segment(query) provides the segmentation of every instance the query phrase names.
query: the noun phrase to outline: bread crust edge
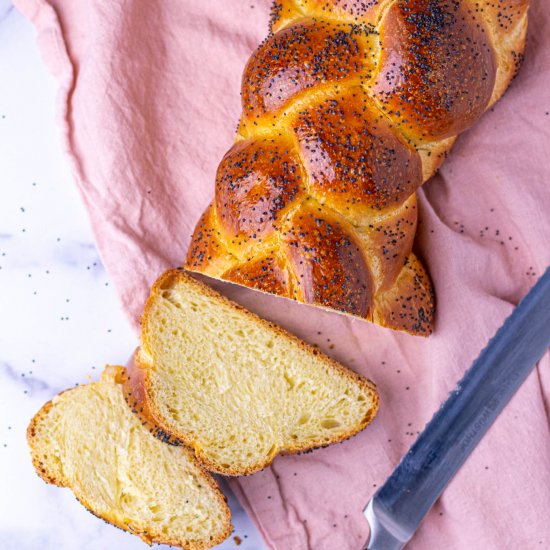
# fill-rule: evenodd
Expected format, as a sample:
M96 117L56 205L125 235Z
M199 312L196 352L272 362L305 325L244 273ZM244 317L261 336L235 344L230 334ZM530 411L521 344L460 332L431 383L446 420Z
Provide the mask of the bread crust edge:
M217 301L221 306L236 309L262 327L272 331L292 342L303 350L321 360L328 367L362 388L370 400L372 405L363 419L351 429L334 437L302 444L284 446L261 462L247 468L226 468L208 458L193 437L172 425L161 413L155 403L150 380L150 363L147 358L151 356L147 349L148 345L143 331L142 336L142 347L136 354L134 361L135 365L130 366L128 380L125 384L125 395L134 405L135 412L139 409L143 420L149 423L153 430L166 435L173 443L178 441L190 447L199 461L209 471L228 476L250 475L269 466L277 455L288 455L310 451L347 440L360 432L368 426L377 414L379 407L379 395L375 384L365 377L345 367L281 327L262 318L217 292L204 283L194 278L183 267L169 270L160 276L153 285L150 295L146 303L142 317L142 327L146 326L148 317L154 301L165 291L180 281L191 285L209 297Z
M38 412L34 415L29 424L26 435L34 468L41 479L50 484L70 489L79 503L83 506L94 516L122 530L137 536L146 543L150 545L154 543L170 545L187 550L207 550L219 544L228 538L231 534L233 527L231 523L231 514L226 498L215 481L210 474L195 457L189 448L183 448L191 461L195 463L202 475L202 479L213 489L217 501L224 513L224 530L210 541L197 541L177 540L168 538L159 533L150 530L147 526L134 521L126 523L117 519L114 515L97 513L82 494L64 480L58 479L54 476L49 474L46 465L39 460L37 453L36 437L39 424L45 421L50 410L55 406L54 399L67 392L78 391L78 387L64 390L51 400L44 404ZM111 367L116 369L122 380L126 378L124 366Z

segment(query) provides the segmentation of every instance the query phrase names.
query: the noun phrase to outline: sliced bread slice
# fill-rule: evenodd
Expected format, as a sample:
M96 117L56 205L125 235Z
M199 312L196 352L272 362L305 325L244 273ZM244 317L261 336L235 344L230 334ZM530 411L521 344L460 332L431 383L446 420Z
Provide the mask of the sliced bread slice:
M293 336L233 303L181 270L171 270L162 275L154 285L142 317L142 344L125 385L128 402L144 419L156 426L156 432L162 439L183 443L194 449L197 457L209 470L227 475L248 475L267 466L278 453L294 453L344 440L366 427L377 413L378 396L374 383L342 366Z
M107 367L99 381L63 392L45 405L35 416L29 426L27 435L34 465L38 474L48 483L71 488L79 501L95 515L142 538L147 543L157 542L194 550L210 548L227 538L231 534L230 513L224 497L212 477L202 469L189 449L164 444L150 434L125 403L121 387L124 375L124 367Z

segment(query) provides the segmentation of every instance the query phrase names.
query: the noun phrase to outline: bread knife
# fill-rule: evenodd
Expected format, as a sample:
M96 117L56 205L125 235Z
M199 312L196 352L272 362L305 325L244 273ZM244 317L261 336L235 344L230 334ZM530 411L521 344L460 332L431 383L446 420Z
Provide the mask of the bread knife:
M544 274L514 310L475 361L384 484L370 500L364 511L372 532L365 550L397 550L403 548L412 537L426 514L506 405L550 346L550 266Z

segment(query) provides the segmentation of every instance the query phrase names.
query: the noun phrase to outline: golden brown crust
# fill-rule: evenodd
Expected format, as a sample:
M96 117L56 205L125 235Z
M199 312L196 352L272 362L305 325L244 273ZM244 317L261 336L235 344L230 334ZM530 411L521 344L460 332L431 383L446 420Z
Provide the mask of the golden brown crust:
M250 140L237 142L223 158L217 173L215 203L219 225L226 238L226 245L236 256L242 256L249 249L265 243L274 235L280 220L294 201L300 201L304 193L301 183L301 166L288 139Z
M486 109L492 94L496 73L495 57L484 27L479 24L467 3L454 0L398 0L393 4L384 18L380 27L380 40L381 44L380 71L376 78L373 91L383 110L404 133L429 141L445 139L461 132L471 125Z
M207 470L229 476L248 475L267 467L273 460L277 453L273 454L264 461L246 469L227 467L212 461L202 450L195 439L180 430L164 417L156 405L151 383L151 355L147 330L148 324L147 319L154 302L166 290L181 282L190 285L209 298L216 300L220 308L230 308L249 318L259 325L282 336L318 359L331 369L362 387L373 405L361 422L348 432L332 438L327 438L291 445L278 450L282 454L294 454L346 440L361 431L372 421L378 410L379 398L376 386L373 382L341 365L280 327L263 319L221 295L203 283L195 279L181 268L167 271L155 282L145 306L142 318L142 347L134 359L138 368L132 368L130 382L124 387L130 403L137 403L135 410L147 415L144 419L153 425L163 433L169 434L172 441L178 440L193 449L197 458ZM144 404L142 412L140 403Z
M374 211L378 212L401 205L422 184L422 170L420 157L413 147L404 142L392 129L387 119L378 109L362 88L355 88L340 97L327 99L298 113L294 126L303 161L309 176L307 189L310 195L358 223Z
M211 488L220 507L224 512L224 530L209 541L193 541L179 540L168 538L166 534L155 530L149 526L130 519L122 520L113 515L98 513L93 506L77 488L69 484L66 480L57 478L48 471L47 466L41 459L36 449L36 438L39 425L46 420L48 413L55 405L53 400L47 402L33 417L27 429L27 439L31 452L32 461L38 475L48 483L62 487L67 487L71 489L80 503L92 514L110 524L138 536L149 545L153 543L164 544L179 547L185 550L206 550L219 544L229 537L232 531L231 514L225 497L212 477L195 459L194 455L189 449L182 447L181 452L186 454L190 461L195 461L197 467L203 476L202 480ZM117 383L121 383L122 392L122 382L128 378L122 366L105 368L115 370ZM78 391L77 387L60 393L58 397L66 392Z
M222 239L215 212L215 206L211 203L204 212L196 226L193 234L191 244L188 250L187 262L193 270L214 276L221 271L225 271L236 264L237 260L228 251Z
M425 182L435 174L448 155L457 137L456 136L440 141L420 144L417 149L422 160L423 182Z
M72 486L71 489L75 494L76 499L93 515L107 523L139 537L148 545L159 544L172 546L186 550L208 550L220 544L231 535L233 528L231 524L231 514L225 497L214 480L209 473L198 464L205 477L202 479L214 489L218 502L225 511L225 531L216 536L212 536L211 540L207 541L192 541L172 539L162 532L156 531L147 525L134 522L131 524L109 515L97 513L89 502L81 495L76 493L75 489ZM189 453L191 460L195 460L193 454Z
M410 332L422 336L429 336L432 331L434 312L434 295L429 277L425 269L415 255L411 254L407 258L394 286L389 290L378 295L375 302L374 313L375 322L385 327Z
M341 24L318 19L305 19L294 24L267 38L261 46L253 53L244 70L242 84L242 100L244 116L253 120L280 109L292 98L315 85L340 81L364 73L367 66L374 67L370 48L364 42L370 33L370 29L362 25Z
M470 0L474 10L485 22L495 48L499 69L490 105L498 100L503 94L520 69L523 60L527 23L527 12L529 5L529 0Z
M515 28L522 23L526 16L530 0L470 0L473 10L484 17L485 19L495 31L497 35L504 39L512 34Z
M375 295L384 292L396 284L397 278L403 267L407 256L411 253L417 222L417 203L416 194L413 194L400 208L393 211L392 215L377 221L373 221L366 227L361 229L358 233L366 249L368 257L370 258L374 276L374 280L378 282Z
M361 250L360 241L355 238L352 228L318 204L309 201L303 204L285 224L282 231L285 252L296 281L294 295L299 301L337 310L364 318L369 317L373 291L372 275Z
M62 487L65 487L63 480L57 478L49 473L42 459L35 451L35 447L34 443L39 424L43 422L47 416L53 405L52 401L50 400L42 406L42 407L33 417L27 429L26 435L28 444L31 450L31 459L36 472L45 482Z
M278 31L291 21L306 14L310 17L323 18L358 23L366 23L374 25L381 15L385 6L393 0L275 0L273 7L270 27L273 32Z
M224 280L242 285L288 298L292 298L292 287L289 272L284 262L275 250L271 250L264 256L236 266L225 272L222 276Z
M255 189L254 202L274 203L278 192L285 208L260 238L234 229L243 222L259 226L247 199L240 206L241 188L216 186L217 204L211 227L228 228L227 217L233 220L220 242L223 252L215 249L208 260L197 265L195 236L185 265L187 269L271 293L336 310L421 336L432 330L425 325L434 317L421 307L409 309L406 322L396 322L403 317L399 300L386 300L391 290L398 296L405 259L411 251L416 227L416 214L401 211L405 203L415 201L414 191L440 168L458 134L470 126L506 89L521 63L526 31L528 0L277 0L272 13L271 34L252 56L243 76L243 114L236 139L247 143L285 143L293 165L300 165L300 177L296 184L271 186L264 183L279 174L279 166L270 167L268 146L257 161L266 168L246 182ZM318 248L324 237L321 226L314 236L312 228L290 227L286 220L294 219L310 198L328 211L331 218L343 224L353 243L359 242L364 266L354 249L346 265L338 248L329 252L327 244L320 255ZM276 276L257 279L258 261L275 262L280 269ZM433 293L429 278L422 278L426 304ZM232 265L216 265L225 252L232 255ZM384 314L372 314L372 300L384 305ZM335 287L342 280L355 281L337 295ZM235 179L222 163L217 177ZM327 265L311 264L311 259L327 258ZM325 278L336 269L331 286ZM321 277L307 276L310 271L321 272ZM285 235L293 233L291 248ZM358 297L359 287L364 288L364 296ZM237 207L227 207L232 198Z

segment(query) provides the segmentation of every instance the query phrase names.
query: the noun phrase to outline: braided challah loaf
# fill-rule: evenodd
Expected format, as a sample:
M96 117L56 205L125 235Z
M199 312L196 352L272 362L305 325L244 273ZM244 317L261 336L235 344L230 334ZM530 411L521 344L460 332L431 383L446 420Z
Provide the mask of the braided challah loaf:
M196 226L187 257L187 269L310 304L341 311L395 329L426 336L431 332L434 308L433 290L427 273L412 250L417 221L416 189L435 173L459 133L469 127L503 93L520 66L526 31L528 0L280 0L274 5L270 35L251 56L242 79L243 113L235 142L218 167L214 199Z

